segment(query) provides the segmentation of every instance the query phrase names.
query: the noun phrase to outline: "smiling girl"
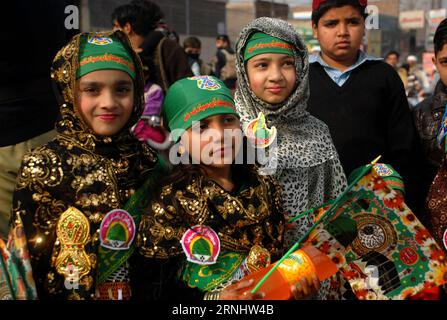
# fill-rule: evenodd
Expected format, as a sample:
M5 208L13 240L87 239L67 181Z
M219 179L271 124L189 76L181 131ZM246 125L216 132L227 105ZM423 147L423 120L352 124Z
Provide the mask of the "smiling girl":
M288 217L293 217L305 210L318 206L338 196L346 185L346 181L327 127L324 123L312 116L306 111L309 92L308 87L308 56L306 48L294 28L285 21L269 18L257 18L244 28L237 43L237 56L238 88L235 96L236 106L241 115L241 120L246 127L263 112L267 129L275 127L277 132L276 141L277 168L273 174L284 190L283 199L284 210ZM305 216L289 227L285 235L286 244L291 246L311 227L311 221Z
M132 252L133 238L138 218L122 210L134 192L151 174L157 158L153 151L139 142L130 134L129 129L141 115L143 99L142 67L127 38L121 31L113 33L86 33L75 36L55 57L51 72L60 103L60 118L56 125L57 135L55 139L24 156L19 174L13 201L13 226L23 223L31 258L31 262L39 299L127 299L131 297L130 279L128 259Z

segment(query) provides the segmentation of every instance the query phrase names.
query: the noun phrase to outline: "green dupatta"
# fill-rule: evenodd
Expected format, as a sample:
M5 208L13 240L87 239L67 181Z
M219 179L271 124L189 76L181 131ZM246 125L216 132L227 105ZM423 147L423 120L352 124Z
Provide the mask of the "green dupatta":
M153 173L146 181L132 196L125 205L123 209L127 211L133 218L137 229L140 221L141 212L149 205L151 198L151 189L168 170L167 163L159 157L154 169ZM98 250L98 282L103 283L110 276L122 266L133 253L136 247L135 238L128 250L113 250L100 246Z

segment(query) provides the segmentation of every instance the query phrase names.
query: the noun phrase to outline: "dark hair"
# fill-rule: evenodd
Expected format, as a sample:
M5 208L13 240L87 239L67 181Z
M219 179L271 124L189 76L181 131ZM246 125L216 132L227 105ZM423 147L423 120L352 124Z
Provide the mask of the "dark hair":
M435 32L434 39L433 37L435 55L440 51L441 51L444 45L447 44L447 18L446 18L439 24Z
M337 8L349 5L353 7L359 12L361 16L362 16L365 20L368 15L365 11L366 6L364 6L360 5L359 0L327 0L320 5L318 9L312 11L312 24L317 25L321 17L328 11L333 8Z
M127 22L131 25L134 32L141 36L146 36L148 33L156 28L158 23L163 16L163 14L159 6L156 4L146 0L135 0L130 3L120 6L115 9L112 14L112 24L115 20L122 28Z
M193 36L186 38L183 43L183 47L186 48L195 48L200 49L201 47L201 42L197 37Z
M224 34L221 34L217 36L216 39L217 40L221 40L226 41L230 46L230 40L228 35Z
M171 40L175 41L178 45L179 44L180 38L178 34L175 30L171 30L170 32L170 36Z
M407 71L408 73L410 68L408 63L404 63L400 66Z
M397 51L393 50L392 50L388 52L385 57L387 58L388 57L391 55L396 55L396 56L399 60L400 55Z

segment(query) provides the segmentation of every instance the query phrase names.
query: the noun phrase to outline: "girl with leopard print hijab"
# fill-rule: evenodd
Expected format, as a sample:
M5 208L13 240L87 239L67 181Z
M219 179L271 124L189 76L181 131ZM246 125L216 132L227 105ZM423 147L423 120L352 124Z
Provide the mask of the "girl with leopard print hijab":
M284 20L263 17L254 20L241 31L236 47L237 90L235 94L236 107L241 116L246 136L258 137L251 142L262 142L266 140L259 140L259 130L255 133L253 123L263 120L264 133L271 134L271 140L276 139L272 145L268 146L270 158L267 169L262 169L268 174L274 174L283 189L283 210L289 218L294 217L304 211L321 205L338 197L346 186L346 178L327 126L321 121L312 116L306 111L309 92L308 69L309 69L307 49L293 27ZM289 247L302 237L313 224L309 215L305 215L286 226L285 245ZM327 280L322 283L316 299L339 299L339 293L330 291L330 282ZM335 277L333 281L339 282Z

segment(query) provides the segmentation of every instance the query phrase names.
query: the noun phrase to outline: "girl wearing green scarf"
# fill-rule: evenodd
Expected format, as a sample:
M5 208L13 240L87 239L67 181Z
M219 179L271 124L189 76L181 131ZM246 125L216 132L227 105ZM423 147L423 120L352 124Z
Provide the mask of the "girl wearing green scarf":
M57 135L55 139L24 156L19 173L13 201L12 227L22 224L27 240L33 273L39 299L129 299L131 295L129 274L130 266L128 261L134 247L135 225L138 225L139 216L126 206L133 193L153 174L157 156L152 150L135 139L128 130L141 115L143 98L143 83L141 63L123 32L85 33L77 35L59 51L54 60L51 71L60 105L60 117L56 125Z

